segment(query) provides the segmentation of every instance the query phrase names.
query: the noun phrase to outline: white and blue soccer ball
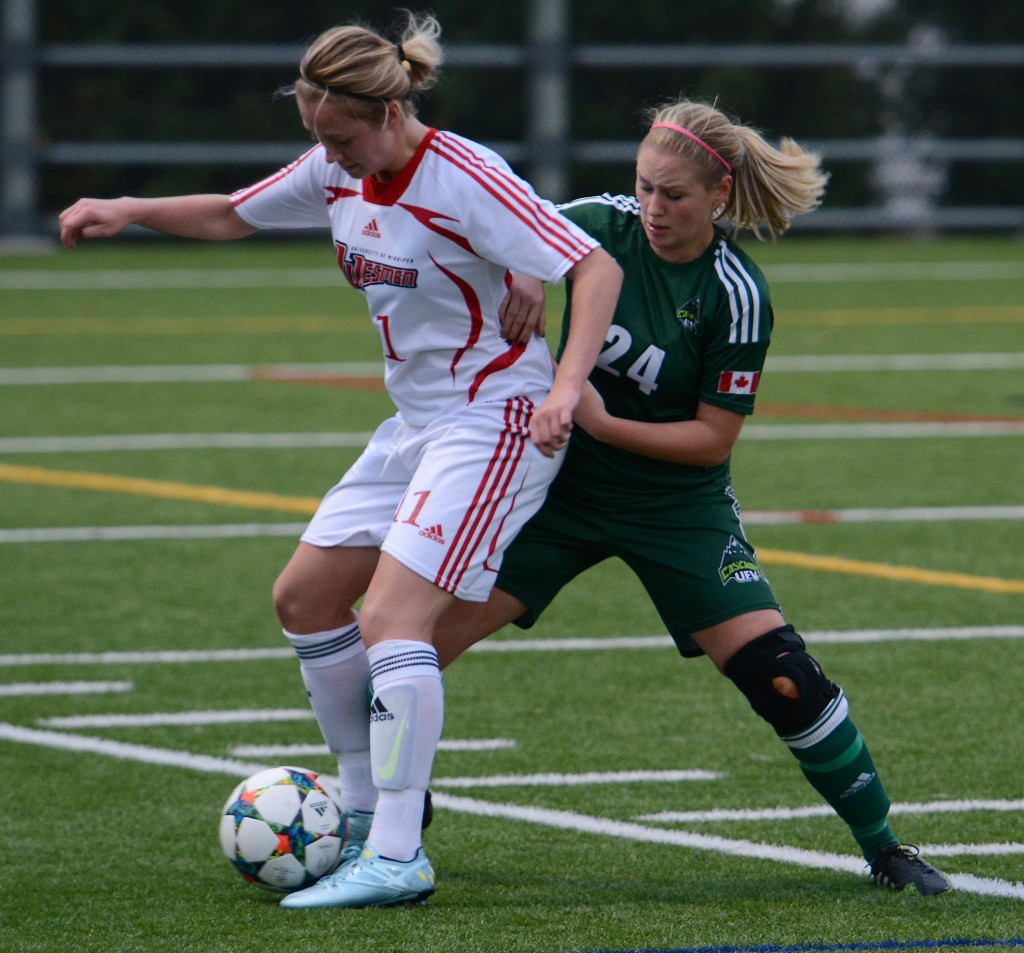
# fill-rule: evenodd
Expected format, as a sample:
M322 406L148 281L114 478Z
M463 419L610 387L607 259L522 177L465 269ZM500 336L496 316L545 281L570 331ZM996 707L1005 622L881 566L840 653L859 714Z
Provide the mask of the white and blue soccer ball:
M274 891L289 892L310 886L337 866L345 837L347 821L344 813L321 783L317 773L300 767L282 766L262 770L238 784L226 801L221 813L219 833L223 852L238 873L247 881Z

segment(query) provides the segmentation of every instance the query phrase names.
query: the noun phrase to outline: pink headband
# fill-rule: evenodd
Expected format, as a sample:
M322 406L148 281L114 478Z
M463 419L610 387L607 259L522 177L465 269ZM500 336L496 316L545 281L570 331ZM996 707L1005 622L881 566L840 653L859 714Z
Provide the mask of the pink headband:
M663 122L659 122L652 125L651 129L660 128L665 128L670 129L683 135L697 144L721 164L730 175L732 171L731 166L720 154L710 147L707 143L684 127L671 123Z

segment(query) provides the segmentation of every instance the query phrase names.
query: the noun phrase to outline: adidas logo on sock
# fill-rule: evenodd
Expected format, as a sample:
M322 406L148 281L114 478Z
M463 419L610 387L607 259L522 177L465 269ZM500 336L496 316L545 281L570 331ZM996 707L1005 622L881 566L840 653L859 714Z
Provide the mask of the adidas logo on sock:
M380 238L381 234L375 219L371 219L363 229L362 234L369 237Z
M439 543L444 544L443 532L441 524L436 524L436 525L422 529L419 534L420 535Z
M394 715L385 707L379 696L375 696L370 707L370 718L371 722L385 721L394 719Z
M850 787L840 795L840 799L845 799L854 795L866 788L877 776L875 772L862 772Z

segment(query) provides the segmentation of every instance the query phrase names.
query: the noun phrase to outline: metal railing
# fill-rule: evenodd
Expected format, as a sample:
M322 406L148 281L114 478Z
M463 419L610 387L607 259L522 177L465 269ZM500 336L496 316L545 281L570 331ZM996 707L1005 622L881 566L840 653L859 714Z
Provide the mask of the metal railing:
M778 46L689 44L572 46L568 43L568 0L532 0L527 45L453 45L446 48L447 66L521 69L526 77L527 123L523 141L487 142L514 164L522 164L539 192L558 198L567 197L569 163L629 163L635 155L636 141L570 141L570 76L574 69L646 68L685 65L690 69L705 67L755 67L761 69L843 66L855 70L1024 66L1024 45L850 45ZM138 69L269 68L293 67L303 55L300 47L283 44L98 45L72 44L36 46L33 23L35 0L6 0L0 157L3 161L0 237L40 232L37 182L42 168L67 165L283 164L295 157L294 142L55 142L37 146L36 101L40 71L82 68ZM951 139L895 133L873 138L801 140L829 162L890 162L892 175L899 177L899 164L916 163L917 168L958 161L1024 162L1024 138ZM1024 229L1024 205L943 207L923 193L916 202L853 208L825 208L796 222L801 229Z

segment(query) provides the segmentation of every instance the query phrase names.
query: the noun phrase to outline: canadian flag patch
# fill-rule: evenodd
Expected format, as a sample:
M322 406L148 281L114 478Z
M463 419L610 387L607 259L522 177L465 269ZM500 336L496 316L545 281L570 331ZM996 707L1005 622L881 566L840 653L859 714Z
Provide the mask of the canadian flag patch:
M754 395L757 388L760 372L748 371L728 371L721 373L718 384L718 393Z

